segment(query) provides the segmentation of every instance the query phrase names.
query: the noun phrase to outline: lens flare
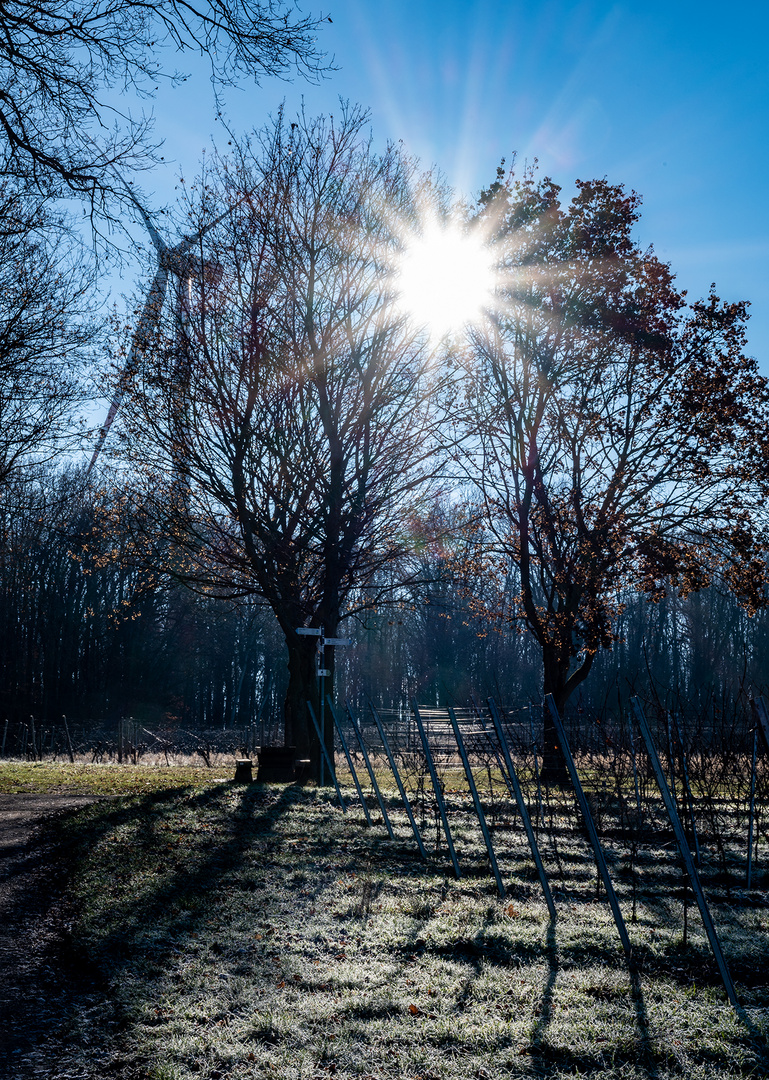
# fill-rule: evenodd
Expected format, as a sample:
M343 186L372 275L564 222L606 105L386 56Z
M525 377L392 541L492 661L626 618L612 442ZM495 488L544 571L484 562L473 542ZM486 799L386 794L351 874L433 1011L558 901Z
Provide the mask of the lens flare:
M399 265L397 286L401 310L436 341L451 336L481 319L484 311L491 306L495 283L495 273L490 250L479 233L466 231L456 226L431 222L425 226L421 233L407 241Z

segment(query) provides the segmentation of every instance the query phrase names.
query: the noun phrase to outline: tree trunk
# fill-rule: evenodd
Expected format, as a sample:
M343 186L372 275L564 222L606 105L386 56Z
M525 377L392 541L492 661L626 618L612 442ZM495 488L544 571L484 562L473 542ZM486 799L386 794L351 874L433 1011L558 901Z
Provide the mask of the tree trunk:
M544 696L551 695L559 715L563 720L566 702L576 687L582 683L589 673L595 657L595 653L587 653L578 667L570 672L570 658L563 659L563 652L555 648L544 647L543 651L544 671ZM545 706L543 718L543 780L563 786L569 783L569 776L549 708Z
M568 784L568 772L548 703L543 702L543 739L542 754L543 758L542 779L547 783L563 787ZM568 665L565 666L544 651L544 696L551 695L559 715L563 719L565 704L570 693L567 688L568 676Z
M319 717L319 704L318 681L316 673L316 657L317 637L298 637L294 632L287 636L289 678L284 707L284 746L295 746L297 758L311 759L314 775L320 759L319 743L308 710L308 700Z

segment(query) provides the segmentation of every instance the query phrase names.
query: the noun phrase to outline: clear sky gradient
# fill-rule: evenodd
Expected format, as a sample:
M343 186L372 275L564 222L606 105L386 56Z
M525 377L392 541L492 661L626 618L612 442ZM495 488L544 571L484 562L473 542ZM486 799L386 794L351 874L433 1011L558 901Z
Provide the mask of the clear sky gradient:
M692 298L705 294L713 280L722 298L750 300L749 349L769 376L769 206L766 199L769 168L769 3L752 0L731 6L706 0L635 0L631 2L536 0L505 2L445 0L331 0L321 10L332 17L318 37L339 68L320 84L267 82L227 92L226 115L235 132L260 126L285 98L289 111L297 109L303 96L309 113L337 111L339 96L370 108L375 143L399 139L427 165L437 165L454 185L469 196L490 183L501 158L538 162L570 195L575 178L605 177L639 191L645 203L638 238L669 262ZM182 56L176 62L193 76L183 87L163 90L155 102L156 134L166 141L167 168L144 178L142 186L154 207L172 201L175 178L193 174L204 147L227 140L218 123L204 67ZM320 9L303 2L304 11Z

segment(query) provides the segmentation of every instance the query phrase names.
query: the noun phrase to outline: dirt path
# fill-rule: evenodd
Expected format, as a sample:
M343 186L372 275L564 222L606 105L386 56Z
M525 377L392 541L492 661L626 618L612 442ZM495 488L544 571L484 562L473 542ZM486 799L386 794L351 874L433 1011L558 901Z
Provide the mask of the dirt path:
M0 1077L16 1080L29 1076L47 1077L52 1075L44 1048L62 1002L61 995L72 992L73 972L63 970L60 957L63 937L61 899L66 869L57 853L46 840L41 824L52 815L94 802L94 797L71 795L19 795L0 795L0 1018Z

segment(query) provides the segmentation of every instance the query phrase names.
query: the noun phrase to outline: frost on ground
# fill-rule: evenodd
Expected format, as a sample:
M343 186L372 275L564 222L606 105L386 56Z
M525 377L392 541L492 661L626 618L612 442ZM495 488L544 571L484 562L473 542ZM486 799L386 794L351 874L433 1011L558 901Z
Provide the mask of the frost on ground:
M513 820L499 821L494 836L508 895L499 899L465 795L450 798L451 818L464 877L453 880L445 846L421 863L404 814L393 811L397 839L389 840L383 827L367 828L359 808L343 814L324 791L276 786L218 784L167 790L91 807L58 823L55 838L69 865L67 957L88 979L62 1006L31 1058L18 1059L18 1074L89 1080L110 1076L136 1080L357 1077L361 1080L595 1076L604 1078L741 1077L767 1074L761 1047L769 1016L766 965L769 924L765 906L720 902L713 908L745 1008L741 1017L726 1003L698 920L690 911L688 942L682 945L680 875L669 847L651 848L631 873L619 845L606 847L638 961L638 974L630 977L608 907L595 891L595 866L566 804L540 836L560 915L551 926L523 834ZM630 892L634 874L638 921L630 921Z

